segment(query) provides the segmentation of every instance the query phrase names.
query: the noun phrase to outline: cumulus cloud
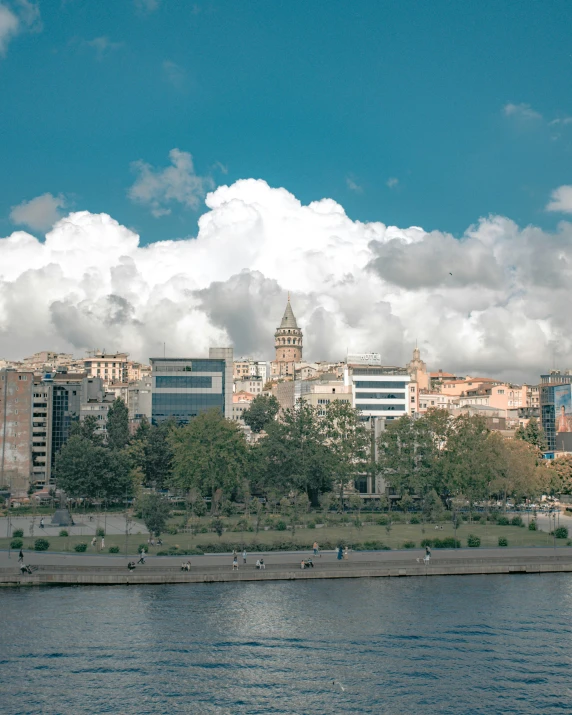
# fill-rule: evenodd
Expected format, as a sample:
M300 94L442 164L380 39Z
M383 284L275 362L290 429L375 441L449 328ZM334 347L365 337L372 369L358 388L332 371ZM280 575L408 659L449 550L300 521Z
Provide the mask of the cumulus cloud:
M108 36L100 36L84 43L95 50L97 60L100 61L108 54L113 51L122 47L124 43L118 42L112 42Z
M356 182L355 177L354 179L351 175L347 177L346 178L346 185L349 190L354 192L355 193L361 193L363 192L363 188Z
M399 183L399 179L395 178L396 177L391 177L387 180L386 184L390 189L396 187Z
M12 9L4 3L0 2L0 56L5 55L10 41L17 35L23 32L36 32L41 31L42 27L39 6L28 0L18 0Z
M541 114L533 109L529 104L523 103L518 104L508 103L503 108L503 112L506 117L512 117L529 120L538 120L543 118Z
M547 205L545 210L549 211L567 213L572 213L572 185L563 185L553 191L551 195L551 200Z
M197 209L201 200L208 189L213 187L213 180L209 177L196 175L192 155L176 148L168 152L172 165L164 169L155 170L148 164L142 161L132 163L132 170L139 175L127 194L135 202L149 206L153 215L157 217L171 213L171 209L168 205L174 202L179 203L188 208Z
M164 341L169 355L205 355L210 345L234 345L236 353L272 359L274 333L290 291L294 310L303 331L307 359L341 359L349 351L380 351L386 364L405 364L417 338L428 366L465 374L489 374L505 378L535 380L548 367L555 344L566 368L572 366L572 314L569 288L572 283L572 224L563 221L554 234L531 226L521 228L507 218L495 216L480 220L459 239L442 232L352 221L336 201L324 199L305 205L284 188L271 188L264 181L250 179L219 187L205 197L208 210L199 218L197 236L141 246L137 235L107 215L75 212L57 222L43 243L22 230L0 240L0 356L16 357L47 348L79 353L92 347L125 350L140 360L161 352Z
M60 195L56 197L50 193L46 193L29 201L25 201L18 205L13 207L10 214L10 218L13 223L20 225L25 225L33 230L42 231L46 230L52 227L61 216L60 208L65 207L65 201L64 197Z

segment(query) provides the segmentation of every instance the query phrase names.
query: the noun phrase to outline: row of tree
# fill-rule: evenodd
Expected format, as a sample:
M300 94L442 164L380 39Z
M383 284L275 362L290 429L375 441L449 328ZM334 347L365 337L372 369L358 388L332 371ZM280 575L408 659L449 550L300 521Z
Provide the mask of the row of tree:
M249 502L253 494L278 501L286 494L306 494L312 506L317 506L321 495L336 490L341 504L346 486L361 476L382 477L395 495L401 496L404 504L438 498L445 506L453 496L462 496L473 503L495 496L502 499L527 497L534 498L544 491L566 491L571 479L559 459L559 469L549 469L540 457L543 435L534 419L511 440L489 430L483 418L463 415L452 420L446 411L435 410L422 417L404 417L389 423L377 442L377 459L373 461L374 445L371 431L347 402L333 402L320 411L304 402L278 416L278 404L274 397L258 396L243 417L256 433L263 433L258 441L248 444L241 429L214 410L203 413L183 426L169 420L154 426L144 419L133 436L129 435L127 407L119 398L110 408L105 441L97 431L97 420L90 418L73 426L72 434L56 458L56 484L72 497L119 499L136 494L140 488L169 489L203 503L201 497L211 497L214 514L225 500Z

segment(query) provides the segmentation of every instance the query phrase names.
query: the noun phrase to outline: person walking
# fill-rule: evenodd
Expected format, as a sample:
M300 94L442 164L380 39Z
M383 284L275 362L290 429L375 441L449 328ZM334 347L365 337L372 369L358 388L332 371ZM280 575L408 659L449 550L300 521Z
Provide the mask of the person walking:
M337 558L338 560L342 560L343 556L343 547L340 545L338 548Z
M101 539L101 551L103 551L105 547L105 539L103 536Z
M243 560L243 564L246 564L247 562L247 553L246 549L244 549L242 555Z
M18 563L23 564L24 560L24 555L22 549L20 549L18 560Z
M95 548L96 547L96 543L97 541L96 536L94 536L91 541L91 546Z
M44 529L44 520L43 516L40 520L40 528L43 529Z
M313 545L313 552L314 556L321 556L321 554L319 554L319 546L316 540Z
M144 548L141 548L140 557L139 561L136 563L141 564L145 564L145 555L146 553Z

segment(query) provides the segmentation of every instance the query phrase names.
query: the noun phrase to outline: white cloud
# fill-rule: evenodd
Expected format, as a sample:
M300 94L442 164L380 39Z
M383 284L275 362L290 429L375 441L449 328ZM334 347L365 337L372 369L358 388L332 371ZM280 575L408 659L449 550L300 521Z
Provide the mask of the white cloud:
M151 13L155 11L159 6L159 0L134 0L134 4L139 11L146 13Z
M542 119L542 115L533 109L529 104L523 103L518 104L508 103L503 108L503 112L505 116L531 120L537 120Z
M163 73L168 83L178 89L182 89L185 83L186 78L186 74L184 69L176 63L166 59L162 64Z
M396 177L391 177L387 180L386 184L390 189L396 187L399 183L399 179L395 178Z
M11 221L16 224L26 225L33 230L43 231L52 227L61 216L59 209L65 207L65 201L63 196L54 197L51 193L46 193L29 201L25 201L18 205L13 207L10 214Z
M113 51L122 47L124 43L118 42L112 42L108 36L100 36L84 43L95 50L97 61L102 61L103 57Z
M139 175L127 194L133 201L149 206L153 215L158 217L171 213L171 208L167 205L176 202L182 204L188 208L197 209L207 190L213 187L212 178L199 176L195 172L192 155L175 148L168 152L172 165L164 169L155 170L148 164L142 161L133 162L132 168Z
M17 0L12 9L4 3L0 2L0 56L5 56L9 42L17 35L24 32L38 32L42 30L42 26L39 7L38 5L27 0Z
M567 213L572 213L572 185L563 185L554 190L551 195L551 201L547 204L546 209L548 211Z
M378 350L387 364L405 364L417 337L429 367L470 374L483 373L513 379L538 380L538 373L547 368L555 344L566 368L572 366L572 314L568 290L572 282L572 223L562 222L554 234L529 226L522 229L505 217L490 217L469 228L460 240L442 232L352 221L337 202L327 198L304 205L284 188L272 189L264 181L248 179L218 188L206 196L207 212L199 218L196 237L141 246L137 235L108 216L77 212L59 221L42 242L20 230L0 241L0 356L17 357L45 348L79 352L95 346L127 351L140 360L162 351L164 341L169 355L205 355L209 345L233 344L237 353L273 358L273 334L290 290L295 313L304 331L306 358L342 358L347 351Z
M361 193L363 192L363 188L358 184L357 183L354 178L350 175L350 176L346 177L346 185L349 190L356 193Z

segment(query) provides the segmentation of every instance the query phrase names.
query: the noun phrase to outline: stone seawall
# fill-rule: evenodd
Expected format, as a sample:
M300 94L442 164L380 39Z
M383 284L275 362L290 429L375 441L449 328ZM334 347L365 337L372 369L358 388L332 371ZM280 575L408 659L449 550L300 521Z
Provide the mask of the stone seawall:
M145 570L141 569L133 572L117 568L97 569L86 567L70 567L38 570L31 575L22 575L14 569L0 569L0 586L8 586L122 585L212 583L347 578L419 577L465 575L572 573L572 559L539 560L505 559L475 559L468 562L433 562L427 566L421 563L392 563L371 565L366 563L345 563L338 568L316 568L304 570L290 567L274 568L261 571L244 569L237 571L222 568L198 569L186 573L173 568Z

